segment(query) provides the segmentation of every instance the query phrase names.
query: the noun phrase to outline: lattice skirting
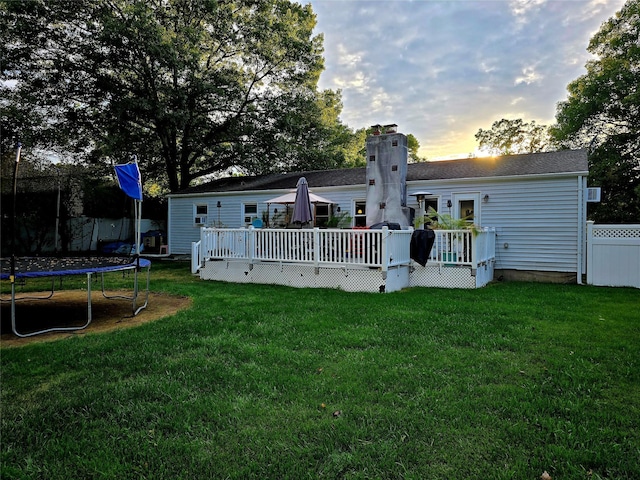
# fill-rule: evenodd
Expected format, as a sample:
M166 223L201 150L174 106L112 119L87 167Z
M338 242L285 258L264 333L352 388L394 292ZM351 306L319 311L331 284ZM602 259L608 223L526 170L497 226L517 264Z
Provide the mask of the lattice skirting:
M380 269L358 268L331 268L323 267L316 269L310 265L275 263L262 263L254 264L238 261L208 261L200 270L200 277L205 280L214 280L238 283L276 284L302 288L333 288L355 292L392 292L413 286L470 289L482 287L493 279L493 264L486 266L474 271L467 267L441 266L428 264L425 268L414 262L411 266L403 266L390 269L385 279Z
M356 292L390 292L399 290L408 286L409 282L409 267L405 266L394 268L388 271L385 279L379 269L360 268L315 268L309 265L270 263L261 263L252 265L245 262L223 261L207 261L204 267L200 269L200 278L207 280L216 280L237 283L277 284L301 288L333 288Z
M439 264L428 264L424 267L412 261L409 287L425 287L448 288L470 289L479 288L484 286L493 280L494 272L494 263L492 262L482 266L477 270L473 270L466 266L450 266Z

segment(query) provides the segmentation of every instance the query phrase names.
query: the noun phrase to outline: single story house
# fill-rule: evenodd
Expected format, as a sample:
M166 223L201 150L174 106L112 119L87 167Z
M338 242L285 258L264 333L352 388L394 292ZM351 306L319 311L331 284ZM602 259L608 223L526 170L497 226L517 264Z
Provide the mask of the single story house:
M458 218L471 216L476 225L495 229L495 263L494 274L496 278L570 282L580 282L585 271L587 183L588 167L586 150L564 150L555 152L415 163L406 165L406 192L408 209L418 210L418 197L422 196L428 206ZM168 200L167 242L169 254L191 254L193 242L199 242L201 227L241 228L249 226L258 219L266 224L282 221L288 206L270 203L271 199L293 192L300 177L305 176L311 192L332 203L315 203L315 225L324 226L333 215L344 214L350 217L350 227L364 226L366 221L367 169L359 168L222 178L170 194Z

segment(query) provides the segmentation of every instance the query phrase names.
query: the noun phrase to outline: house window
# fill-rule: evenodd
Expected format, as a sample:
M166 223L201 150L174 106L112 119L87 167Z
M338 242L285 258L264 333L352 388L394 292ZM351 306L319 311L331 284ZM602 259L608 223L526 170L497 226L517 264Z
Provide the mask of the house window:
M429 212L433 211L438 212L438 198L434 197L429 198L428 196L425 200L425 213L424 224L425 226L430 225L436 220L430 216Z
M366 201L355 201L354 218L354 226L366 226Z
M208 204L196 204L193 209L194 215L194 226L203 226L207 224L208 220Z
M326 226L329 220L329 204L316 204L315 209L315 226L322 227Z
M475 206L473 200L461 200L459 204L460 218L465 219L467 222L472 223L474 222L475 212Z
M250 226L255 218L257 218L257 214L258 210L257 203L249 203L243 205L243 221L245 226Z
M463 219L472 224L481 225L480 192L471 192L469 193L456 193L452 194L453 206L452 217L458 219Z

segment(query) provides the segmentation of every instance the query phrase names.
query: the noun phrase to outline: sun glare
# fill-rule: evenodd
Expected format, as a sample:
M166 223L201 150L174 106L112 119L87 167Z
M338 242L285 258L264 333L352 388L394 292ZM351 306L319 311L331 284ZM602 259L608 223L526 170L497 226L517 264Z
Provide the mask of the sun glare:
M498 156L499 155L494 154L489 148L483 147L479 148L477 146L474 150L473 155L475 157L482 158L489 157L494 158Z

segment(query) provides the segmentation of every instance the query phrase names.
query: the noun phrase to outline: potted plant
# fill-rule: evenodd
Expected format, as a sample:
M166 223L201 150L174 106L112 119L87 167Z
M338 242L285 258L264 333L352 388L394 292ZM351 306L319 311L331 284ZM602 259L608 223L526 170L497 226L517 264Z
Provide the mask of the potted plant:
M428 208L427 215L431 220L431 227L435 229L450 230L470 230L475 237L480 231L481 228L469 221L472 217L455 218L450 214L444 213L440 213L431 207Z
M454 218L451 214L445 213L439 213L430 206L427 212L427 217L431 219L430 227L436 230L469 230L474 238L480 231L480 227L469 221L472 217ZM456 261L460 253L460 245L462 242L462 234L453 234L441 255L443 261Z
M330 217L327 222L326 225L327 228L345 228L349 226L351 222L352 218L346 210Z

